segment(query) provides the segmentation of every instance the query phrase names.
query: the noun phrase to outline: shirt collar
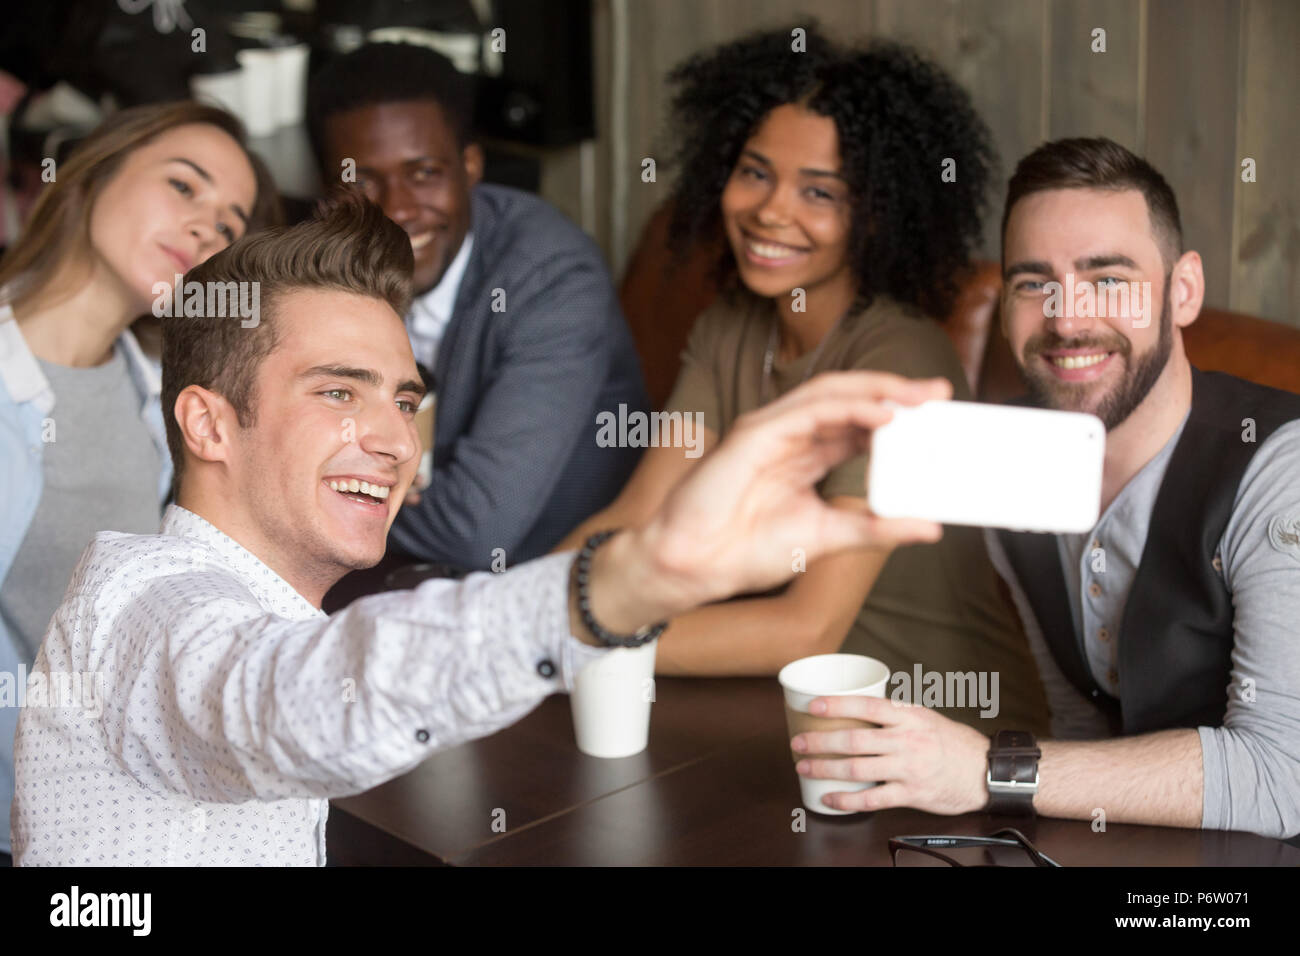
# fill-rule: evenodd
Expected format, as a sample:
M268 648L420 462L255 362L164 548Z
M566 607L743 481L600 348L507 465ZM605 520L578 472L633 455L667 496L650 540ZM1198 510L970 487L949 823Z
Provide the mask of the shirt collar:
M1190 405L1182 420L1165 444L1120 490L1097 522L1096 529L1100 529L1109 522L1118 517L1127 525L1137 525L1137 513L1149 514L1163 481L1168 464L1189 420L1191 410Z
M468 232L461 244L460 248L437 285L414 301L411 308L412 321L417 324L425 324L421 320L433 319L436 323L439 330L449 320L454 309L456 297L467 266L474 239L473 232Z
M129 329L124 329L115 345L124 355L141 397L147 400L160 397L161 391L161 378L159 366L145 354L137 339Z
M44 415L54 408L55 396L51 386L30 349L14 318L11 305L0 305L0 376L12 400L16 403L35 402ZM138 392L145 403L160 396L161 390L160 372L154 362L146 356L134 335L129 330L123 330L114 347L123 354Z
M16 403L35 402L43 413L47 413L53 408L54 398L52 389L20 330L9 305L0 306L0 376L11 399Z
M164 512L161 533L182 538L202 544L211 551L246 585L263 608L281 617L296 620L327 616L323 611L315 607L282 578L251 552L200 516L173 503Z

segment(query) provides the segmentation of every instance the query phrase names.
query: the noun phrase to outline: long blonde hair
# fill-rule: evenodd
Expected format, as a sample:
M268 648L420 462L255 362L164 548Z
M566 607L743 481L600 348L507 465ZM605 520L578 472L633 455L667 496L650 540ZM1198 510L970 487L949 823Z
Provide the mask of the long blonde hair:
M126 108L108 118L76 146L68 158L58 167L57 178L38 198L21 236L0 259L0 289L4 290L2 303L17 309L35 300L47 305L61 301L76 292L76 285L51 295L50 283L71 260L85 260L89 245L89 223L95 201L130 153L175 127L194 124L209 124L225 131L238 143L254 169L258 191L249 217L248 232L280 223L282 218L278 196L265 164L247 148L245 131L239 119L219 108L188 100Z

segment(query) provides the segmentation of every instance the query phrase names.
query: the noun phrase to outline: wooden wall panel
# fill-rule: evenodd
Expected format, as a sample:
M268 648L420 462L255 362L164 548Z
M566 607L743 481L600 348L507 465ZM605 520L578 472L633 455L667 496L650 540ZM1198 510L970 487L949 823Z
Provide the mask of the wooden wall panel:
M1235 0L1197 0L1195 16L1188 18L1185 0L1149 0L1145 156L1167 179L1178 198L1186 248L1200 252L1206 279L1206 305L1228 308L1233 213L1238 55L1239 3Z
M1231 279L1231 302L1234 309L1300 326L1300 181L1295 164L1300 152L1300 123L1297 119L1297 92L1300 88L1300 5L1291 0L1246 0L1242 8L1241 80L1239 89L1236 161L1233 177L1236 204L1235 249ZM1256 160L1256 183L1242 183L1240 161L1247 156Z
M596 228L593 234L608 259L612 246L612 238L610 232L610 172L612 139L610 135L610 127L613 105L609 81L611 62L610 0L593 0L593 18L592 31L594 50L593 75L595 90L595 121L596 129L594 182L590 186L595 195ZM578 183L572 188L581 189L584 184ZM625 104L620 104L620 109L625 109Z
M1050 11L1050 98L1048 112L1049 139L1073 136L1106 136L1131 149L1139 147L1140 85L1140 37L1144 0L1090 0L1084 4L1067 0L1052 0ZM1105 29L1106 52L1092 52L1092 31L1096 28Z
M657 184L640 182L640 160L650 155L662 163L668 156L666 73L687 55L753 30L796 22L804 14L818 19L829 34L848 40L878 34L916 45L950 71L967 88L992 132L1002 163L988 218L982 254L993 259L998 253L997 227L1006 180L1018 158L1045 139L1074 135L1106 135L1146 155L1169 179L1179 198L1187 244L1203 253L1209 303L1300 325L1300 184L1292 163L1300 148L1295 102L1300 83L1300 3L1295 0L806 0L594 0L598 130L594 166L596 233L617 278L648 217L670 190L672 171L661 168ZM568 211L579 210L584 177L592 174L571 150L547 159L543 192ZM615 10L627 18L627 89L617 98L612 87ZM1258 182L1240 183L1240 159L1248 155L1257 160ZM1106 28L1107 52L1093 53L1091 30ZM618 151L610 140L620 125L627 133Z
M996 260L1000 255L999 223L1006 182L1017 160L1043 140L1042 120L1047 92L1042 81L1044 62L1043 37L1047 14L1046 0L944 0L940 3L919 3L914 0L875 0L875 33L915 46L930 56L970 92L974 105L988 126L1001 162L991 187L981 256Z

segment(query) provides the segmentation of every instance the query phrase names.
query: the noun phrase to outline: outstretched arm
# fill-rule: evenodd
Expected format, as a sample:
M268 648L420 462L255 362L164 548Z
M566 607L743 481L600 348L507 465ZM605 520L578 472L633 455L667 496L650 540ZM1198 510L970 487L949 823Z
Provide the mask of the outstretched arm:
M550 693L570 687L574 673L598 651L573 607L569 555L554 555L498 575L476 574L462 582L430 581L413 590L365 597L335 616L294 621L268 614L227 574L192 574L193 594L177 593L173 582L153 586L122 613L122 626L136 625L135 639L112 645L103 722L111 753L142 784L213 802L347 795L376 785L414 766L435 750L491 733L522 716ZM822 376L738 421L732 434L670 493L644 526L618 534L596 552L589 583L592 615L609 630L625 633L735 593L769 588L791 577L790 551L800 546L812 561L841 551L938 538L939 525L908 519L889 520L829 507L814 488L829 467L863 450L871 430L891 419L887 400L911 404L948 395L947 382L911 382L888 374L836 373ZM76 663L72 644L48 639L42 664L53 671ZM70 602L59 613L79 614L82 606Z

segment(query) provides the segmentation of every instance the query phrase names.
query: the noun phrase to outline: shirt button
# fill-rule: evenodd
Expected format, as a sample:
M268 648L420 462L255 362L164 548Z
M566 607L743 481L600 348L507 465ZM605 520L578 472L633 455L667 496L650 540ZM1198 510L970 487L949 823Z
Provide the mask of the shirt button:
M1094 538L1091 543L1090 548L1092 549L1096 549L1101 547L1100 541Z
M1095 598L1100 596L1102 592L1100 585L1094 582L1089 585L1089 594Z
M542 677L546 679L550 679L554 677L556 673L556 668L553 662L549 659L544 659L537 664L537 673Z
M1103 627L1098 629L1097 636L1101 642L1108 642L1111 637L1107 628Z
M1111 668L1107 673L1107 679L1112 685L1117 684L1119 675L1115 668Z
M425 729L418 729L415 735L418 742L423 743L427 743L430 737L429 732Z
M1223 566L1222 561L1220 556L1216 554L1212 560L1212 566L1216 572L1222 572Z

